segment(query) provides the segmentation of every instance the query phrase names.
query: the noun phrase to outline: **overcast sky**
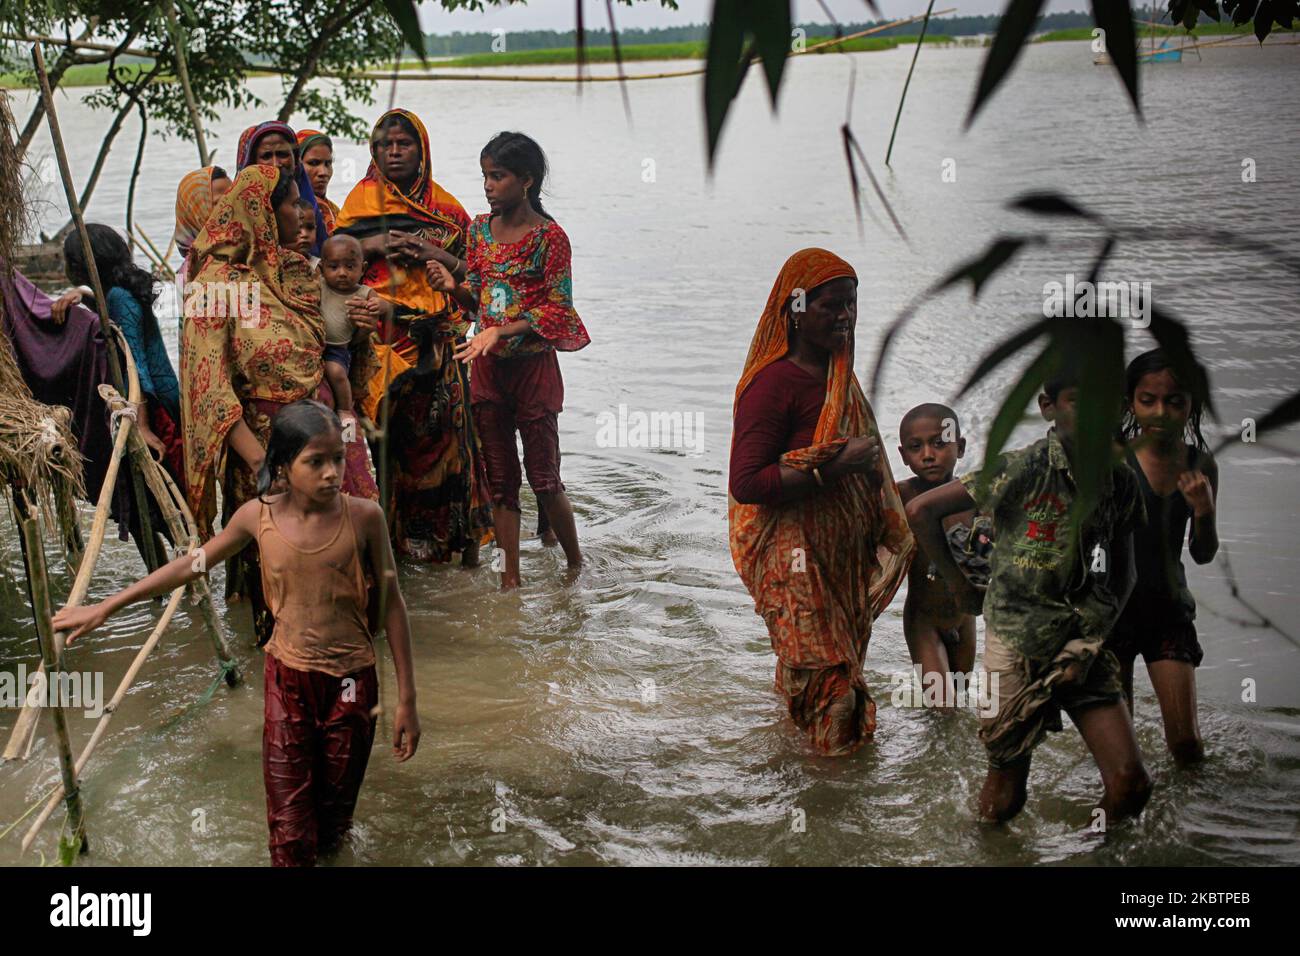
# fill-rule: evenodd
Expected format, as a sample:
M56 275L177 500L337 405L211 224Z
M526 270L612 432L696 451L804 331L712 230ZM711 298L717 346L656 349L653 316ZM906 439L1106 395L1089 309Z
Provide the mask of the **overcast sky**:
M427 32L439 33L484 31L499 28L510 30L555 29L573 29L575 22L574 0L532 0L526 4L519 3L489 8L481 13L460 11L448 14L438 3L426 2L421 5L421 22ZM651 28L705 22L713 5L712 0L678 0L677 11L663 8L657 0L639 0L630 7L615 3L615 15L618 26ZM936 0L936 11L956 7L957 14L972 15L1001 13L1006 0ZM826 5L838 20L845 22L877 19L864 0L825 0ZM884 19L898 19L924 13L929 0L876 0ZM814 0L795 0L795 22L827 21L820 4ZM586 21L592 28L608 25L604 0L584 0ZM1084 11L1088 9L1087 0L1048 0L1046 12Z

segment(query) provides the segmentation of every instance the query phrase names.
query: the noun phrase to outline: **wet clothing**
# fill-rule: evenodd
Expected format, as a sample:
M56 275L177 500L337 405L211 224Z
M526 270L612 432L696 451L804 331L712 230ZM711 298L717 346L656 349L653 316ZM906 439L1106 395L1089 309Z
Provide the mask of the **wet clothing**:
M1003 770L1027 757L1049 732L1062 730L1061 711L1078 712L1093 706L1116 703L1123 699L1119 662L1109 650L1096 651L1095 645L1081 639L1069 640L1049 663L1036 662L1017 651L989 626L986 630L982 669L991 713L981 715L979 736L988 751L990 767ZM1076 660L1089 667L1081 682L1067 685L1058 683L1064 669Z
M885 609L905 577L916 546L886 458L882 455L875 475L849 474L802 498L778 505L744 503L729 495L729 541L734 564L767 627L777 660L775 688L785 699L791 718L818 752L834 756L853 752L875 732L875 708L862 673L874 619ZM756 381L789 353L784 307L797 289L810 290L834 278L857 278L850 264L823 249L804 249L790 257L779 273L758 323L735 395L734 415L737 422L750 416L748 405ZM874 416L852 370L854 344L850 334L831 357L825 381L820 383L822 402L810 444L783 452L775 448L773 460L808 474L838 455L850 437L881 437ZM731 472L737 473L736 442L733 438Z
M432 290L423 266L408 266L381 256L369 263L361 282L393 305L393 319L382 321L376 337L380 363L362 388L353 387L357 407L370 419L380 421L385 393L388 399L390 468L392 499L387 510L396 551L407 558L441 563L485 540L492 525L486 472L470 410L468 368L453 356L471 324L454 297ZM372 132L372 160L363 179L350 192L337 219L337 231L362 239L395 231L409 232L461 258L470 219L461 204L432 178L432 157L427 130L416 115L400 108L381 115ZM416 132L421 153L417 174L406 192L385 176L374 158L380 134L395 115L404 118Z
M1195 626L1196 603L1188 587L1182 554L1193 512L1177 487L1169 495L1159 496L1154 492L1135 454L1127 449L1128 463L1136 475L1148 516L1147 525L1134 532L1134 550L1137 578L1133 593L1123 610L1107 645L1124 661L1131 661L1140 653L1148 664L1161 660L1174 660L1199 665L1203 657ZM1195 469L1200 453L1190 444L1187 448L1187 468Z
M271 861L273 866L314 866L319 854L336 849L348 832L374 740L376 720L372 713L379 700L377 677L374 665L343 677L291 668L268 652L264 666L264 699L263 764Z
M775 505L781 501L780 454L811 445L826 396L826 383L785 357L766 367L755 376L746 394L745 401L737 407L733 430L734 435L729 482L730 493L739 502L748 504Z
M1145 524L1145 511L1135 475L1127 465L1118 462L1111 471L1110 486L1082 526L1077 540L1072 532L1069 511L1077 493L1066 453L1053 427L1046 437L1023 449L1001 454L987 487L981 489L977 472L960 478L981 512L993 518L995 534L990 560L990 577L982 609L988 626L1010 647L1039 665L1053 661L1068 642L1079 637L1099 648L1110 632L1121 610L1102 573L1093 572L1097 554L1108 554L1111 542Z
M481 330L526 319L531 331L501 342L495 354L507 358L553 350L578 351L590 343L589 335L575 309L572 301L571 250L567 235L557 222L549 219L537 225L514 243L498 243L493 236L490 213L476 217L468 230L465 283L478 303L478 323Z
M266 651L297 670L320 671L340 678L375 664L375 656L367 619L368 588L358 548L350 497L343 495L344 509L335 536L326 544L307 552L290 543L278 529L270 504L260 502L257 536L264 596L275 623Z
M563 406L563 384L556 354L553 350L510 359L483 356L475 360L471 386L474 415L486 465L492 504L521 511L519 496L522 480L516 432L523 444L523 468L534 493L552 493L565 490L560 475L560 454L557 417Z
M329 542L307 552L284 538L267 503L260 505L257 536L263 591L274 620L273 636L266 646L263 762L273 866L312 865L318 851L333 849L347 832L373 742L378 691L372 637L367 620L368 590L352 513L355 506L345 494L339 528Z
M557 415L563 407L563 384L556 351L575 351L589 344L590 338L572 303L569 242L561 227L549 219L514 243L497 243L492 236L490 215L476 217L469 231L466 284L479 303L478 322L482 330L526 319L531 330L501 342L492 354L475 358L471 375L471 399L483 451L493 505L520 510L519 493L522 478L515 436L518 431L524 450L524 469L534 493L553 493L565 490L561 480Z

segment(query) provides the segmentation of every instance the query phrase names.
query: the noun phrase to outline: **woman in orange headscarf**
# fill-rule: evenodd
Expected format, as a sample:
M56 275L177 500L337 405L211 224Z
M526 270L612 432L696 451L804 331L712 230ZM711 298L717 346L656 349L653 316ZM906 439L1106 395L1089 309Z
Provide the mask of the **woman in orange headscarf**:
M464 564L476 564L479 543L492 523L484 462L473 430L466 366L454 358L454 347L463 340L470 323L453 296L432 290L424 263L436 259L461 280L465 274L465 243L470 220L460 203L433 179L428 135L418 117L406 110L391 110L377 121L371 139L372 160L363 179L349 193L336 223L336 231L359 238L368 264L362 281L393 305L393 321L381 323L377 350L384 365L368 389L360 391L362 411L372 419L378 418L385 387L389 396L388 448L391 462L393 535L399 552L418 561L446 561L459 550Z
M175 223L173 241L183 260L177 279L182 291L190 269L189 253L192 245L218 200L230 189L231 181L226 171L219 166L206 166L186 174L178 184L175 207Z
M730 544L734 563L767 626L777 659L776 689L785 696L791 717L820 753L838 755L854 752L875 730L875 707L862 674L873 622L891 600L906 573L915 547L872 413L852 369L857 287L857 275L848 263L824 249L804 249L792 256L779 273L759 322L736 393L729 487Z
M332 406L332 393L323 376L324 325L319 312L319 283L311 276L306 258L286 246L297 234L297 186L289 171L256 163L241 170L195 240L192 251L195 272L186 301L180 351L182 416L188 501L203 537L210 537L216 512L216 486L221 482L223 507L227 518L255 493L274 417L284 406L303 398L314 398ZM227 564L227 594L252 597L259 638L269 637L269 617L264 617L254 549ZM347 442L343 491L356 497L379 498L362 436ZM354 387L374 372L374 352L363 348L353 366Z

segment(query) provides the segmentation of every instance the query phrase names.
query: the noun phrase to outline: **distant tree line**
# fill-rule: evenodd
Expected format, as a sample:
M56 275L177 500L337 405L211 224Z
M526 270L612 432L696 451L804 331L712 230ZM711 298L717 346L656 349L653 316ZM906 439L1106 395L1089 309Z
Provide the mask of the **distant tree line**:
M619 43L625 46L707 40L709 25L699 24L648 29L618 29ZM425 34L428 55L443 56L491 52L494 35L489 32L455 32L445 35ZM532 30L528 31L506 31L504 38L507 51L566 48L575 46L575 31ZM967 36L995 33L1001 17L996 15L935 18L928 32L956 36ZM1091 15L1081 12L1050 13L1040 18L1035 31L1045 31L1092 25ZM806 22L797 25L809 36L833 36L835 27L826 23ZM611 46L609 30L587 29L588 46ZM903 36L920 34L921 21L883 31L880 36ZM842 32L846 35L862 31L885 21L842 23Z

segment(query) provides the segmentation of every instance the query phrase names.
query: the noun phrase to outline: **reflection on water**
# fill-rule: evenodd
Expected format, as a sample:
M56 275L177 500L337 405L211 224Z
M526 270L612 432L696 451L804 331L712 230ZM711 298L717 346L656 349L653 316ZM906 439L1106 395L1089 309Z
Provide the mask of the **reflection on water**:
M1137 125L1112 70L1094 68L1087 43L1029 47L1019 69L969 134L959 133L982 51L926 49L913 83L885 187L912 240L909 248L870 222L858 237L838 139L849 65L843 56L795 61L775 120L752 80L729 123L714 177L705 176L696 80L633 84L630 129L616 89L458 83L459 112L442 121L435 84L403 83L397 102L422 114L434 135L436 176L474 212L483 210L476 152L500 128L525 128L548 148L554 173L549 206L572 238L576 299L595 343L562 359L569 400L561 420L564 472L589 564L574 585L561 585L561 554L525 540L522 591L501 596L488 569L404 567L424 736L417 759L398 767L380 738L359 805L356 835L340 863L405 864L667 863L1098 864L1296 863L1300 784L1300 651L1273 632L1239 625L1218 564L1188 571L1202 608L1201 719L1212 757L1200 770L1177 772L1165 754L1154 696L1139 666L1137 731L1159 787L1143 819L1100 839L1087 830L1098 777L1077 733L1058 734L1037 753L1027 811L1005 832L986 832L972 821L984 764L973 711L948 716L890 707L888 687L908 665L898 599L878 624L867 666L880 707L876 743L846 761L809 757L772 691L773 655L726 550L725 485L732 393L757 316L780 264L797 247L822 244L849 258L861 273L858 371L866 374L882 326L930 282L1001 230L1026 226L1000 207L1024 188L1057 188L1119 220L1195 228L1222 226L1281 242L1296 235L1299 129L1277 122L1276 108L1292 90L1300 50L1205 50L1204 60L1143 71L1146 126ZM207 636L184 612L158 647L90 766L84 790L95 864L263 864L267 857L260 761L261 670L243 606L227 610L249 681L185 712L215 676ZM1300 380L1300 329L1286 321L1296 281L1254 254L1197 243L1120 246L1112 278L1151 282L1157 303L1188 319L1212 370L1224 421L1259 416ZM980 351L1041 309L1043 283L1083 271L1094 249L1055 224L1061 244L1017 261L973 304L964 290L927 305L892 353L875 410L892 445L902 413L919 401L951 398ZM1288 598L1297 570L1294 458L1244 446L1224 456L1220 531L1246 596L1286 629L1300 630ZM911 49L859 56L854 128L877 169ZM155 241L170 233L172 186L193 161L192 145L152 141L136 214ZM0 667L35 659L14 532L2 521ZM616 414L637 411L699 415L702 450L601 440L601 413ZM104 669L110 692L158 614L147 605L126 612L68 660L71 667ZM57 760L46 728L29 763L0 768L0 823L8 824L53 783ZM975 462L1011 368L979 387L958 407ZM91 217L117 223L131 158L123 148L111 156ZM131 546L110 540L91 594L102 597L140 572ZM365 170L363 146L340 144L336 202ZM216 161L227 162L248 115L222 119ZM73 163L84 174L97 138L72 135ZM66 103L63 127L97 129L82 106ZM1232 106L1191 119L1185 107L1209 101ZM16 839L0 842L0 863L18 863ZM1241 183L1242 159L1256 160L1258 183ZM276 100L275 80L255 80L263 99ZM1242 702L1245 679L1257 684L1257 703ZM385 658L385 697L393 703L392 667ZM1042 427L1026 423L1015 440L1028 442ZM91 722L75 718L74 734L84 741ZM53 849L54 824L38 845Z

